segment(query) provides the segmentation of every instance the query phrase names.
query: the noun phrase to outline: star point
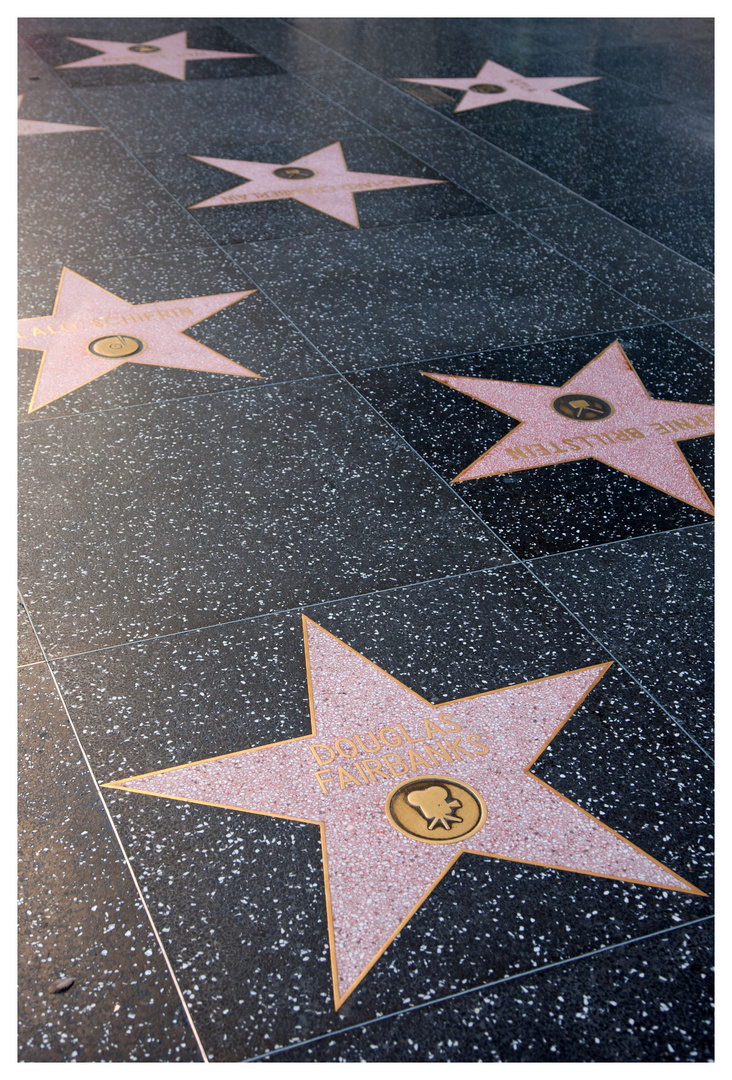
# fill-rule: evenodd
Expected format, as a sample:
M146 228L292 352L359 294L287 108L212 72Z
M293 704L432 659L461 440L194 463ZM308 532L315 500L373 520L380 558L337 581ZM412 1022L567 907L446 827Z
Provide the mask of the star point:
M678 441L714 433L713 406L652 399L619 342L615 341L560 387L422 372L425 376L489 405L519 421L518 425L452 479L454 483L588 458L592 458L713 516L713 506L678 446Z
M126 363L142 364L259 378L256 374L188 336L183 331L256 291L251 290L143 304L131 304L65 266L62 271L52 315L18 320L19 347L40 350L43 354L29 408L31 413Z
M583 111L592 111L588 107L555 92L560 89L600 79L602 76L586 77L527 77L488 59L474 78L403 78L398 81L463 90L463 95L452 113L457 113L515 100L532 102Z
M43 134L56 134L77 131L91 131L104 130L99 127L44 121L38 121L18 118L18 136L23 136ZM24 95L18 95L18 109L20 108Z
M186 66L187 61L218 59L253 58L260 54L230 52L202 49L188 49L187 44L187 30L142 42L126 42L70 37L66 39L98 51L99 55L57 66L57 69L134 65L156 71L182 81L186 78Z
M323 628L303 616L303 629L312 727L308 735L106 783L106 787L318 824L320 829L336 1009L349 996L462 852L701 895L701 891L530 772L535 762L611 666L607 662L434 705Z
M355 199L355 192L442 183L447 181L352 171L347 168L341 145L339 141L284 164L222 159L190 155L195 160L235 174L245 179L246 183L235 186L193 205L188 209L197 209L222 205L250 205L261 202L292 199L356 228L360 228Z

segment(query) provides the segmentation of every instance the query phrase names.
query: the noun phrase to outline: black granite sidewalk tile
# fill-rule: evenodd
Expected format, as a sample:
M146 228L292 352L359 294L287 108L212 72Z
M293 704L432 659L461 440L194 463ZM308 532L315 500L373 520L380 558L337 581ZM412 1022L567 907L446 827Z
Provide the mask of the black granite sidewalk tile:
M695 109L705 113L713 112L714 21L710 18L655 19L643 18L608 19L571 19L537 20L535 32L545 42L556 45L636 86L661 95L687 109Z
M272 1054L266 1059L275 1062L615 1062L710 1062L714 1060L713 1011L713 934L711 922L705 921L521 978L504 986L500 984L415 1011L392 1016L361 1028L323 1038L311 1044Z
M128 258L105 258L98 252L70 261L71 270L131 304L158 305L165 312L166 301L248 291L248 295L191 326L184 334L259 377L135 363L124 364L29 413L43 354L38 349L19 349L19 418L27 423L80 413L225 391L249 389L266 380L283 381L330 373L333 369L297 332L292 325L234 264L213 246ZM58 262L25 268L20 277L21 318L32 318L51 314L64 265ZM95 337L102 331L90 331ZM35 342L47 341L39 336Z
M613 326L648 323L651 317L519 228L494 214L483 217L362 231L348 236L297 239L233 246L227 249L328 360L344 369L454 354L490 347L609 329Z
M656 326L553 341L522 347L483 352L467 357L448 356L423 362L349 373L347 378L424 459L449 483L517 425L509 416L424 375L423 371L452 375L560 386L615 340L619 340L651 397L703 404L712 400L712 358L707 352L667 326ZM605 464L591 458L462 481L455 486L460 496L520 558L529 558L677 528L708 521L710 515ZM712 495L712 439L704 437L684 440L679 446L701 484Z
M103 127L102 123L80 104L78 98L64 86L56 76L27 45L20 41L18 47L18 95L23 97L19 109L19 118L56 123L71 124L95 127ZM23 135L22 139L38 137L31 135ZM46 140L42 140L42 145L50 145Z
M20 866L19 991L19 1059L25 1062L201 1061L200 1054L166 966L86 768L45 664L20 671L19 793ZM55 993L52 988L60 979L74 979L72 987Z
M187 48L237 53L258 53L257 49L247 46L229 33L216 21L206 18L36 18L19 20L20 36L62 80L73 88L173 82L168 74L133 64L74 68L62 68L67 64L101 55L101 51L68 39L75 38L141 43L185 31ZM279 74L279 68L265 57L259 55L245 58L213 58L187 61L185 67L185 81L237 79Z
M320 843L316 825L108 789L110 806L211 1060L241 1060L495 980L527 972L710 914L710 898L465 853L444 877L337 1013L333 1009ZM97 774L110 779L307 734L310 727L299 616L295 612L56 661L54 668ZM411 688L435 702L604 661L608 656L522 567L503 568L307 609L308 616ZM618 666L614 664L531 769L538 777L707 893L711 891L709 872L709 762Z
M38 663L43 661L43 656L26 611L24 604L19 600L17 604L18 655L18 666L25 666Z
M711 188L685 191L665 196L630 197L605 203L604 208L611 214L713 273L714 269L714 195Z
M538 576L661 703L707 750L712 751L714 654L713 541L712 525L703 526L631 540L552 558L534 560L531 565Z
M260 146L306 139L315 149L341 138L364 134L364 124L299 79L283 73L273 77L188 83L169 79L164 85L82 89L77 93L134 155L199 155L229 158L236 157L246 147L251 161L260 155Z
M56 259L91 258L105 252L114 257L200 246L206 237L187 212L165 193L158 183L106 131L71 132L55 136L24 137L20 140L19 163L20 206L19 215L19 242L24 258L34 263Z
M346 383L335 376L24 425L21 429L21 528L23 596L50 655L120 643L133 638L155 635L512 561L505 549Z
M240 143L223 151L209 140L197 147L203 157L225 157L240 161L262 161L283 165L338 142L349 172L368 173L433 180L438 182L422 186L356 191L354 195L359 228L363 229L464 217L475 217L492 213L489 206L444 179L441 175L385 139L373 136L350 136L340 140L334 127L328 135L322 134L314 139L308 133L287 141L266 144ZM349 213L349 204L332 205L332 214L301 203L292 198L195 208L195 204L245 183L241 176L187 156L158 155L144 155L141 160L166 189L185 207L190 207L193 218L217 242L223 244L264 241L283 237L353 232L354 224L335 215Z
M509 217L610 286L662 319L670 320L708 313L713 309L714 281L710 273L658 243L604 210L583 201L569 205L523 212L509 213Z
M489 121L481 117L482 110L460 114L462 123L494 144L591 201L603 206L612 200L645 195L670 194L713 185L713 124L709 119L685 113L667 104L600 114L575 112L513 122Z
M708 315L679 321L672 324L677 330L709 351L713 353L715 345L714 316Z

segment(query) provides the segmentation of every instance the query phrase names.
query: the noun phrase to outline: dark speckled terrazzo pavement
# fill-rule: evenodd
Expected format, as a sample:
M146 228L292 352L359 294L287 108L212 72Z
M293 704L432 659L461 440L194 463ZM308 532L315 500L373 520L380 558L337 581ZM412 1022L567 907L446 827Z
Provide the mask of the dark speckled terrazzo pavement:
M19 702L20 946L19 1062L708 1062L713 1060L712 580L713 412L712 19L82 18L20 19L20 318L25 320L19 360L20 496ZM199 794L182 766L224 756L230 770L262 746L303 746L353 699L354 717L378 674L383 713L371 737L392 773L374 757L317 777L331 808L383 779L383 798L400 782L396 759L420 776L413 722L387 715L405 686L430 707L490 708L507 688L531 683L529 712L500 714L529 731L555 677L591 668L601 674L526 757L521 783L596 826L593 844L624 842L668 874L663 886L612 861L599 869L551 816L538 831L519 792L487 855L469 847L425 884L421 901L342 989L344 917L333 898L344 837L327 818L258 808L246 786ZM356 920L365 940L421 872L416 859L431 851L390 816L383 847L380 823L343 812L349 875L372 899ZM465 90L399 81L472 79L488 59L530 81L560 76L580 80L555 92L578 107L481 95L481 107L454 112ZM374 183L304 165L273 183L266 197L192 208L252 178L194 158L284 167L337 143L348 172L378 174ZM457 479L521 424L546 425L502 467ZM362 682L340 683L315 646L343 642ZM176 798L108 785L159 772L183 785ZM470 766L456 739L434 776L449 785ZM617 358L617 373L583 387L579 373L602 353ZM73 373L47 404L34 405L40 373ZM181 329L175 309L211 296L213 313ZM356 719L345 719L337 754L354 758ZM376 850L389 870L378 889L365 869ZM297 185L319 185L320 205L296 201ZM662 423L647 402L679 403ZM496 742L485 765L504 781ZM483 825L498 830L487 786ZM539 396L523 414L518 384ZM539 855L545 837L566 851ZM89 346L73 344L88 320Z

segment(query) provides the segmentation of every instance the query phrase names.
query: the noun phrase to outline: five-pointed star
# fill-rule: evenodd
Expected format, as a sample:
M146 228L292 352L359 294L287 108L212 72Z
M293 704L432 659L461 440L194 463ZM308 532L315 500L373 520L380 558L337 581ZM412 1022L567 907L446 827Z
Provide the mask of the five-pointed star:
M34 411L127 362L253 377L259 376L184 334L184 330L257 290L251 290L144 304L131 304L64 266L59 284L52 315L18 320L19 347L43 350L43 356L29 410Z
M247 178L248 182L234 187L194 205L190 209L221 205L263 202L290 198L353 226L359 227L354 192L442 183L447 181L351 171L347 169L340 142L336 142L319 150L285 164L220 159L190 155L194 159Z
M336 1009L342 1003L463 851L701 895L699 890L528 771L611 664L604 663L434 706L315 623L303 617L312 727L310 735L109 783L108 787L320 824ZM468 790L438 806L424 840L406 834L392 823L386 809L396 785L424 776L433 793L448 795L439 779L457 780ZM472 788L484 799L484 824L466 839L450 842L450 832Z
M99 51L100 55L56 66L60 69L103 66L135 65L150 69L180 80L185 80L185 65L187 61L218 59L251 58L260 54L228 52L212 50L187 48L187 32L184 31L138 43L70 37L66 39Z
M554 92L559 89L596 80L603 77L526 77L491 60L487 60L474 78L403 78L399 80L409 82L456 89L464 91L464 95L453 111L455 113L484 107L511 100L520 100L586 111L592 111L587 107Z
M677 445L680 440L711 434L714 430L713 406L651 399L626 354L616 340L562 386L557 387L430 373L421 373L520 420L519 425L453 479L457 482L591 457L712 515L714 508Z
M23 119L18 118L18 136L75 131L102 130L102 128L54 122L48 122ZM24 95L18 95L18 108L19 110Z

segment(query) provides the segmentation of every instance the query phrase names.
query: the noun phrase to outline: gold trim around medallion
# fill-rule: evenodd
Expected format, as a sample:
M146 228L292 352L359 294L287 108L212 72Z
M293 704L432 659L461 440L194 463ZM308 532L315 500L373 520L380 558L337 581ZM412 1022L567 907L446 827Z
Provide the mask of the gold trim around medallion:
M497 84L489 84L477 83L479 84L474 84L469 87L469 91L485 94L497 94L506 92L507 88Z
M87 349L94 356L105 358L127 358L138 354L144 350L146 344L141 340L130 335L118 334L113 334L97 338L88 344Z
M561 416L567 419L584 422L600 421L610 418L615 412L614 406L610 402L595 395L578 393L574 394L564 394L555 397L551 403L552 409Z
M484 800L478 791L464 782L441 776L430 776L411 779L401 784L391 792L386 801L386 814L391 824L399 831L410 838L423 842L440 844L455 843L471 837L484 826L487 816L487 808Z

